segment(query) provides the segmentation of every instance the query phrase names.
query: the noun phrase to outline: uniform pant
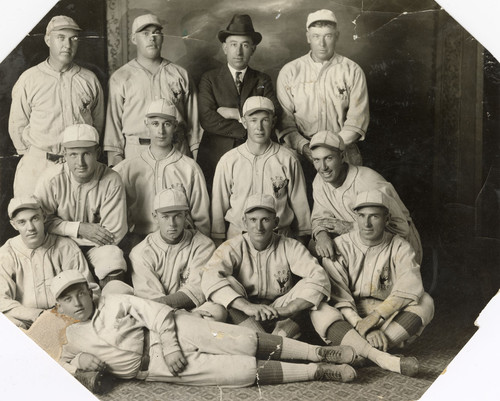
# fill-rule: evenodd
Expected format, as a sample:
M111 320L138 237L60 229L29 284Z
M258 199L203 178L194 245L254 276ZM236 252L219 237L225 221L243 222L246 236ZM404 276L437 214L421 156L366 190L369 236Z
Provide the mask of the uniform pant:
M17 166L13 185L14 197L32 195L38 180L42 173L49 167L54 165L55 163L47 159L47 153L32 146L31 146L25 155L22 157Z
M403 311L411 312L419 316L422 321L422 326L417 334L418 336L430 322L434 315L434 303L429 294L424 293L418 303L414 302L387 318L380 330L384 331L396 316ZM326 303L321 303L317 311L311 311L311 320L315 329L322 338L326 339L326 332L329 326L336 321L345 319L340 310ZM364 318L374 310L384 301L372 298L364 298L356 301L357 311L360 317ZM324 316L329 316L329 319L324 320Z
M257 348L257 336L255 332L248 328L202 319L185 314L176 314L175 319L179 344L188 363L184 371L177 377L172 375L165 364L162 347L158 333L151 332L150 359L148 372L140 372L137 378L149 381L162 381L180 384L199 385L214 385L230 387L252 386L256 378L257 364L255 356Z

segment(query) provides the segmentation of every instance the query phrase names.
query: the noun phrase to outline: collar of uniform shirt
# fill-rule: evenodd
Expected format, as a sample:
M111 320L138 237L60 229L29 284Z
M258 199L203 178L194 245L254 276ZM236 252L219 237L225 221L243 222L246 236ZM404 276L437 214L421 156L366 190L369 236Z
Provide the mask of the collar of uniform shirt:
M228 63L228 67L232 75L234 81L236 82L236 72L241 72L241 76L240 78L242 82L243 82L245 74L248 68L248 66L244 69L239 71L235 69L231 66Z

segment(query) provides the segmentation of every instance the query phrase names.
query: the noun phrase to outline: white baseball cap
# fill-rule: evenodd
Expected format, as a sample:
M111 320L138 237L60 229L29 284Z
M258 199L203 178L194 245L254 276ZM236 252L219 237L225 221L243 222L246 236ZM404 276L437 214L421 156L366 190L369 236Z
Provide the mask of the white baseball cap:
M147 110L146 117L162 117L166 118L168 117L172 117L176 119L177 112L176 108L169 100L165 99L158 99L151 102Z
M329 21L334 23L337 24L337 19L335 15L332 11L326 9L323 9L316 11L308 15L306 25L306 29L308 29L312 23L319 21Z
M52 31L56 31L64 29L72 29L77 31L81 31L81 29L76 23L73 19L67 16L59 15L61 16L54 16L50 21L47 26L46 31L46 35L49 35Z
M136 33L141 31L142 30L146 27L150 25L156 26L162 29L163 27L159 20L157 16L152 14L144 14L146 15L142 15L135 18L132 25L132 33Z
M32 196L23 196L19 197L15 197L9 202L8 209L8 215L11 220L15 212L21 209L30 209L34 210L41 209L41 205L39 201L36 197Z
M275 202L274 197L270 196L272 195L258 193L260 194L254 194L249 197L245 204L244 214L250 212L256 209L264 209L276 213Z
M311 150L317 147L325 147L329 149L338 150L342 151L345 150L345 145L343 139L337 134L330 131L320 131L312 136L309 146Z
M189 210L189 206L187 198L184 191L176 188L167 188L156 195L154 199L154 203L153 207L155 211L162 212L180 211Z
M359 193L356 197L355 204L353 210L357 210L364 207L374 206L379 207L383 207L389 210L389 199L384 193L377 189L372 189L372 190Z
M50 289L55 299L59 297L64 290L75 284L82 283L87 283L86 279L81 272L75 269L63 271L57 275L53 278L50 285Z
M89 147L99 145L99 134L96 129L92 126L87 124L76 124L66 128L63 132L62 146L66 148L85 147Z
M274 114L275 110L274 105L270 99L266 97L258 96L252 96L247 99L244 104L242 110L243 116L249 115L255 112L260 111L266 111Z

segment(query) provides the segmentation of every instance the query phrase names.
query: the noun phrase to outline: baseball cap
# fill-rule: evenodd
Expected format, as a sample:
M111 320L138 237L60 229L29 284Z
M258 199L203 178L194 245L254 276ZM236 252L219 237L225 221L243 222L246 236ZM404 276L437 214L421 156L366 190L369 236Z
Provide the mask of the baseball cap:
M167 99L158 99L151 102L147 110L146 117L172 117L176 118L176 114L177 115L175 106Z
M47 26L46 31L46 35L49 35L52 31L56 31L64 29L71 29L81 31L81 29L76 23L73 19L67 16L59 15L61 16L54 16L50 21Z
M57 275L51 280L50 289L55 299L59 297L64 290L75 284L82 283L87 283L86 279L80 271L73 269L63 271Z
M337 19L335 15L332 11L326 9L322 9L317 11L316 11L308 15L306 25L306 29L308 29L312 23L319 21L328 21L332 22L336 24L337 23Z
M264 209L276 213L275 202L274 198L270 195L266 194L252 194L246 201L245 206L244 213L250 212L256 209Z
M144 14L146 15L142 15L135 18L132 25L132 33L136 33L142 30L146 27L150 25L152 25L156 26L160 28L164 28L163 27L159 20L157 16L152 14Z
M68 127L63 131L63 137L62 144L65 148L84 147L89 147L94 146L99 144L99 135L97 131L93 126L86 124L76 124Z
M376 189L359 193L356 197L355 204L353 210L357 210L364 207L372 206L383 207L389 210L389 202L388 198L384 193Z
M244 104L242 110L243 116L251 114L257 111L266 111L274 114L275 109L274 105L270 99L266 97L256 96L252 96L247 99Z
M338 150L342 151L345 150L345 145L341 137L337 134L330 131L320 131L312 136L309 146L311 150L317 147L325 147L329 149Z
M189 210L189 205L185 194L182 190L173 188L169 188L162 191L155 196L154 201L153 207L155 211L162 212L181 211L185 210Z
M8 208L8 215L11 220L17 210L24 209L29 209L36 210L41 208L41 204L36 197L29 195L31 196L26 196L16 197L12 199L9 203Z

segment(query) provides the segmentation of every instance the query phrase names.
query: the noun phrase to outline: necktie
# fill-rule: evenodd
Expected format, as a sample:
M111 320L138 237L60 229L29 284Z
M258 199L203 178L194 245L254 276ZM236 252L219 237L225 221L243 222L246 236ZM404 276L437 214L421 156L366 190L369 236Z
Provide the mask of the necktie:
M235 82L238 93L239 95L241 92L242 83L241 76L242 72L236 72L235 77Z

